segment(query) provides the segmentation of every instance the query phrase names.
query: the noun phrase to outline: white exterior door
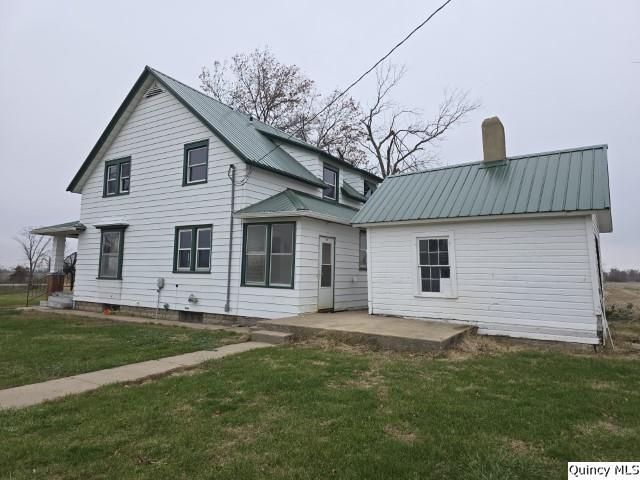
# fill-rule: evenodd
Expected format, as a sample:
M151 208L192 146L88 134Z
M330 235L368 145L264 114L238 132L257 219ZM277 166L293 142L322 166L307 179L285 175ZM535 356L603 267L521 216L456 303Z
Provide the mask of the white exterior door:
M331 310L334 308L334 294L335 272L335 238L320 236L319 272L318 311Z

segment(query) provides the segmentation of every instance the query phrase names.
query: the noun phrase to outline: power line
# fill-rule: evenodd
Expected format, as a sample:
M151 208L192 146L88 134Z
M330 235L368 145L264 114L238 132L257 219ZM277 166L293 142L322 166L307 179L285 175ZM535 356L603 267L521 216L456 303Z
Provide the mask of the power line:
M334 98L323 108L309 119L308 122L315 120L320 115L333 105L336 101L342 97L361 81L392 54L396 50L401 46L419 30L423 27L437 14L449 4L453 0L447 0L435 10L423 21L412 30L399 42L395 45L383 56L378 60L367 70L362 74L344 90ZM265 158L274 151L280 147L276 145L272 149L255 161L258 162ZM294 133L289 133L287 139L293 138ZM301 129L300 127L295 133L298 133Z

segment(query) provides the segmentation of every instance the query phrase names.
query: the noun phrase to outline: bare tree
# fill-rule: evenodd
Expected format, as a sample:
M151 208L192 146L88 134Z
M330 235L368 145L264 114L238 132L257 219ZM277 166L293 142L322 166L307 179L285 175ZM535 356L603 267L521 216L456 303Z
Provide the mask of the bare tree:
M212 71L204 66L199 76L202 90L217 99L262 121L339 157L356 164L364 164L366 153L358 146L363 133L359 123L362 112L359 102L348 96L338 97L338 90L325 97L318 92L313 81L304 75L296 65L286 65L278 61L267 47L247 54L236 54L228 61L214 63Z
M33 287L34 274L36 270L45 264L48 258L48 251L50 243L50 238L48 237L31 233L32 228L28 227L22 230L18 236L14 238L19 244L22 249L24 257L27 261L28 275L28 291Z
M420 111L401 107L390 99L392 90L396 87L406 71L404 67L386 64L376 69L376 94L375 99L360 121L365 133L360 145L370 154L370 169L377 172L383 177L407 171L417 171L426 168L433 163L434 157L428 148L444 138L445 134L458 123L470 112L478 108L479 103L469 100L467 93L456 90L446 92L435 116L430 120L424 120Z

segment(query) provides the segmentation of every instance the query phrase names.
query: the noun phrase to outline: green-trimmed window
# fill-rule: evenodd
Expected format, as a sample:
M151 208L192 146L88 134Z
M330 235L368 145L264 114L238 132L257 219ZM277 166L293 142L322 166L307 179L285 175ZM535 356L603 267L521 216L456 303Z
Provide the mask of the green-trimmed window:
M187 144L184 147L183 185L184 186L205 183L207 182L208 168L208 148L209 144L208 140Z
M127 194L129 193L130 187L131 157L125 157L127 158L118 159L105 162L105 171L103 192L103 196L113 196Z
M339 171L336 169L327 165L324 165L323 170L323 182L327 185L323 190L323 198L338 202L339 175Z
M212 225L196 225L194 226L184 226L176 227L175 235L174 258L174 272L179 273L186 273L191 272L206 273L210 272L211 264Z
M244 226L242 285L247 286L256 286L282 288L293 288L294 280L295 240L295 222L284 222L282 223L251 223Z
M105 279L121 279L122 275L124 236L124 227L114 227L112 228L101 228L101 235L98 278Z
M366 230L359 230L359 270L366 271L367 269L367 235Z

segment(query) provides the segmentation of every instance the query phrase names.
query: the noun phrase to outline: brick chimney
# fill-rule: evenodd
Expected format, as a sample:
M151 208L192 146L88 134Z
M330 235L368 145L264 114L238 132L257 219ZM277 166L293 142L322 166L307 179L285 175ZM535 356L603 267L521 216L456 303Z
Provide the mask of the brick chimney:
M487 118L482 122L482 135L484 159L485 162L499 161L506 159L506 152L504 127L498 116Z

